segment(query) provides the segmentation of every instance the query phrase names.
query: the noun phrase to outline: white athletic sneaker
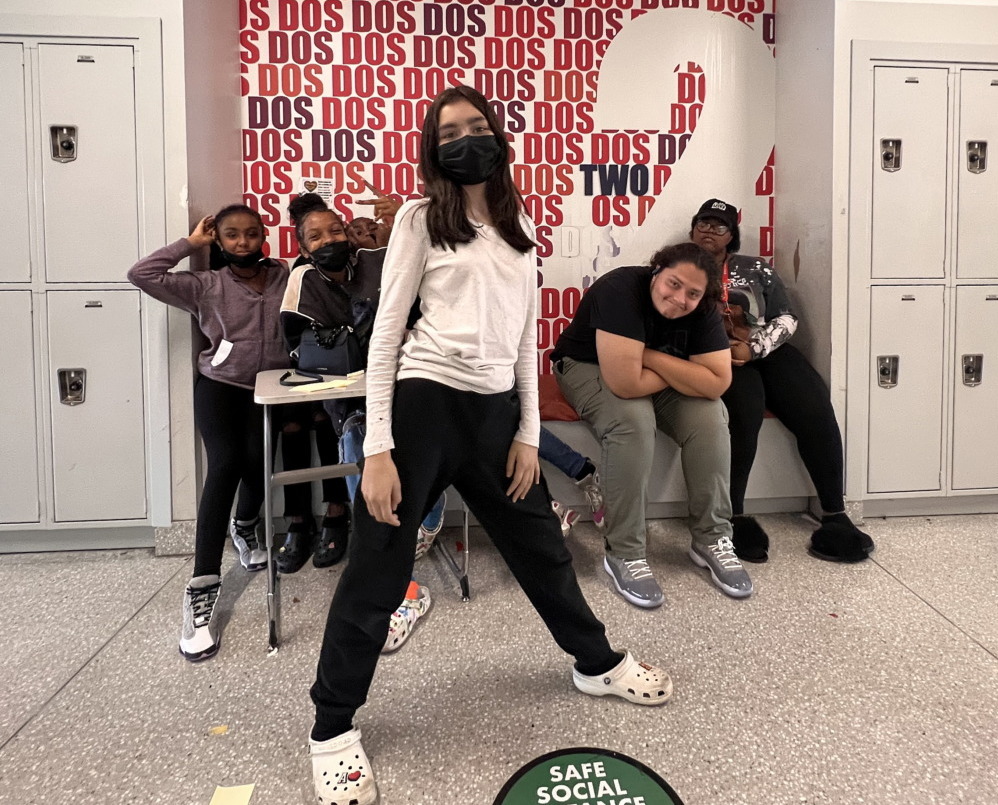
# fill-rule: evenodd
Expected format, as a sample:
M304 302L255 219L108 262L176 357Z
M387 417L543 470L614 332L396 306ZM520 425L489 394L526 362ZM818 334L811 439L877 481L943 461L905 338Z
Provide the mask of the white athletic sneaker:
M215 655L220 645L218 622L213 616L221 585L220 575L205 575L192 578L185 590L183 605L183 622L179 648L180 652L187 660L195 662L207 659Z
M326 741L309 740L309 749L311 757L314 789L317 802L321 805L373 805L378 797L377 787L371 766L361 743L361 732L357 728Z
M267 564L267 556L266 549L259 546L256 530L259 523L259 518L253 521L240 521L235 519L231 520L229 529L231 538L238 553L241 566L250 571L257 571L265 568Z

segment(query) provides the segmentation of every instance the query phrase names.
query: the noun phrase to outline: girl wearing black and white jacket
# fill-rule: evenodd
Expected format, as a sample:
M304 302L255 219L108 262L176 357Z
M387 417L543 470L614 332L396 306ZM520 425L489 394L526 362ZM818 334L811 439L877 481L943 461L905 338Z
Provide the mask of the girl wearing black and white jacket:
M733 541L736 554L744 560L762 562L768 558L769 537L753 517L744 514L744 499L749 476L755 457L758 436L767 407L796 437L798 451L816 489L823 512L820 526L812 535L809 548L813 555L830 561L853 562L865 560L875 547L871 538L854 526L844 510L843 445L826 385L807 359L788 342L797 329L797 317L780 277L764 259L739 255L740 239L737 207L718 199L708 199L692 218L690 239L705 249L722 269L725 302L742 308L748 333L730 340L732 356L732 383L722 397L728 411L731 442L731 489Z

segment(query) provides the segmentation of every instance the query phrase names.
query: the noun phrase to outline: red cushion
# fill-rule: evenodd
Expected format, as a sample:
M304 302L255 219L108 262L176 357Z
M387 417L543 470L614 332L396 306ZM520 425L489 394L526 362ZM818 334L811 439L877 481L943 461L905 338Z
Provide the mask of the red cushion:
M539 375L538 382L540 419L546 421L578 421L580 417L575 410L564 397L553 374Z

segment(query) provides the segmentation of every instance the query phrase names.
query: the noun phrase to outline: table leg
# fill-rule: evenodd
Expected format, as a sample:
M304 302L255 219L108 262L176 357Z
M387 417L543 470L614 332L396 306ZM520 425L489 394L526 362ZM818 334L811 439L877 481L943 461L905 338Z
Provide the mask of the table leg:
M270 405L263 405L264 421L264 526L267 557L267 590L268 636L269 649L272 654L278 650L280 639L280 580L277 570L274 554L273 507L273 471L272 412Z

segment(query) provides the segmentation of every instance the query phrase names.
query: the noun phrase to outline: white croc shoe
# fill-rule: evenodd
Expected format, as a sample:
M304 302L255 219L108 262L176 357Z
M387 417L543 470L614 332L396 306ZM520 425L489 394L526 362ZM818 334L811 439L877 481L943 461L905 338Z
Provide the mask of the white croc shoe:
M623 660L616 666L604 674L593 676L586 676L573 669L573 682L578 690L593 696L615 695L635 704L651 706L664 704L672 694L672 682L667 672L660 668L639 662L627 651Z
M406 598L400 606L391 616L388 635L382 650L382 654L388 654L398 650L411 636L417 622L421 618L431 609L432 599L428 587L418 585L413 581Z
M314 790L318 805L373 805L379 796L370 763L361 744L361 731L355 728L345 733L325 741L308 740L311 758Z

